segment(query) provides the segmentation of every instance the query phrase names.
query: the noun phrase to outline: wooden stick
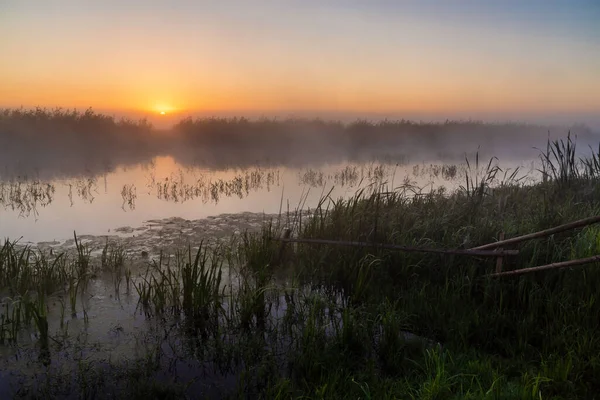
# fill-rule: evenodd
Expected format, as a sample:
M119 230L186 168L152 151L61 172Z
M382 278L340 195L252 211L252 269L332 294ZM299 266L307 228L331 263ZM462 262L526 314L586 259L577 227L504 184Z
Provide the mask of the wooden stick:
M385 249L398 250L408 252L419 252L445 254L456 255L463 255L489 257L508 256L518 255L520 251L516 250L493 251L477 250L454 250L434 249L410 247L400 245L384 244L363 242L345 241L339 241L320 239L291 239L275 238L272 240L287 242L291 242L313 244L324 244L359 247L372 247Z
M541 266L534 267L515 270L498 273L490 274L486 275L486 277L495 277L512 276L521 275L529 273L551 269L556 269L570 267L581 266L592 263L596 262L600 262L600 255L596 255L591 257L580 259L554 263Z
M502 257L498 257L496 261L496 273L501 273L502 271L503 258ZM503 241L504 239L504 232L500 232L499 237L499 241ZM502 251L503 249L504 248L500 247L496 250Z
M469 250L484 250L496 248L505 245L513 244L528 240L547 236L564 231L586 226L600 222L600 215L598 215L562 225L552 228L537 232L516 237L472 248Z

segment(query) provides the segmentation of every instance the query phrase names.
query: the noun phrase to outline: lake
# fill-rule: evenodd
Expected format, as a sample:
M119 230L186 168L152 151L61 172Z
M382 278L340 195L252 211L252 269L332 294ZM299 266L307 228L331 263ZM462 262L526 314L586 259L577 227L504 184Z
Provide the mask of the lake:
M61 241L73 237L73 231L80 235L104 235L121 232L142 226L149 221L176 217L188 220L198 220L223 214L254 213L276 214L283 211L315 208L322 197L327 195L334 200L351 197L361 189L372 188L391 190L403 187L424 192L443 186L451 190L465 184L465 162L450 165L427 163L409 163L404 156L396 162L390 159L365 163L341 162L334 164L297 167L280 166L272 167L258 165L242 169L210 169L180 165L172 156L154 157L150 162L131 166L116 166L113 171L74 178L42 179L34 176L25 177L16 176L0 181L0 237L21 238L23 242ZM534 170L533 159L520 163L510 163L509 169L520 167L524 173L531 174Z

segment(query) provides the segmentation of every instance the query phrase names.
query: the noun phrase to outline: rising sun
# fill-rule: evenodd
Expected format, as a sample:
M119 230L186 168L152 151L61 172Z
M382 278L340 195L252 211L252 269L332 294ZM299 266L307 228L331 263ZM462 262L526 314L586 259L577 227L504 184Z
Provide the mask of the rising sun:
M176 110L175 109L175 108L169 104L165 103L156 103L152 108L153 111L159 115L164 116L171 113Z

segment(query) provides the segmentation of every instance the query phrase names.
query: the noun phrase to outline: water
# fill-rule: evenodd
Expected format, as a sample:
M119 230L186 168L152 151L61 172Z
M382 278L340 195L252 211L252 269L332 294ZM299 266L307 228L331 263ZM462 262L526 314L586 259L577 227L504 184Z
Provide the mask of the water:
M172 156L159 156L146 163L116 167L112 171L67 178L44 179L34 175L25 176L13 175L0 180L0 237L21 238L23 242L61 241L73 237L73 230L79 235L104 235L130 231L127 227L140 227L149 221L177 217L187 220L198 220L212 216L245 212L273 214L290 209L315 207L323 195L330 193L331 199L348 198L363 188L382 188L388 190L409 185L417 190L427 191L440 186L453 189L464 183L465 164L404 163L404 159L376 161L366 163L346 162L325 165L283 166L262 166L258 164L247 168L213 169L179 164ZM520 163L521 167L527 168L527 163Z

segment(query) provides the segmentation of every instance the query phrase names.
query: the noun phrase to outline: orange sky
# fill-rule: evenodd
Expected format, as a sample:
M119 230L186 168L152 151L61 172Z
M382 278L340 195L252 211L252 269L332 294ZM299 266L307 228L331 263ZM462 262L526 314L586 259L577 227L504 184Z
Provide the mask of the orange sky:
M274 5L264 0L252 4L233 1L231 7L209 5L199 8L193 2L177 1L170 8L154 2L134 2L138 8L114 1L93 5L61 0L49 5L41 1L36 7L0 6L0 49L6 62L0 63L0 107L53 106L157 112L224 110L272 111L279 110L321 110L362 112L441 111L597 112L600 108L600 49L598 29L578 14L571 17L558 7L555 15L529 10L537 20L517 18L527 9L496 17L493 9L473 10L457 0L457 15L415 6L399 10L382 1L374 1L370 9L350 0L348 6L324 7L311 0L303 6ZM597 16L597 7L588 12Z

